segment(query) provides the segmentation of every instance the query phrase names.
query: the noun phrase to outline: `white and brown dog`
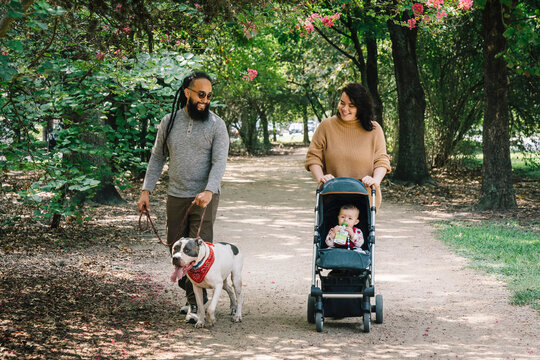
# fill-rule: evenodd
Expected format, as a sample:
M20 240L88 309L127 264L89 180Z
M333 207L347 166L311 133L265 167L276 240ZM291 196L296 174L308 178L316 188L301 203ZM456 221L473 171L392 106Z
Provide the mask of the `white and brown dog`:
M207 243L199 238L181 238L173 244L171 249L172 263L176 268L171 276L171 281L176 282L186 274L191 281L196 299L198 320L195 327L205 327L205 308L203 304L203 288L214 289L213 295L207 309L207 326L213 326L215 322L215 312L221 291L225 289L229 296L232 320L239 323L242 319L242 301L243 303L241 273L243 265L242 255L235 245L220 242L215 244ZM234 288L234 293L227 280L230 273L231 281Z

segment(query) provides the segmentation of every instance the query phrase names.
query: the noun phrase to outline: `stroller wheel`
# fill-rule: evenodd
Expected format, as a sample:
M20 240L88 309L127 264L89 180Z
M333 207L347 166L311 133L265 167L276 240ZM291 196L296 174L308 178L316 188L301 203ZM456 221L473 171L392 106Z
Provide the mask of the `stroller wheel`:
M375 298L375 314L376 312L375 322L378 324L382 324L383 322L383 298L381 294L377 294Z
M315 323L315 298L309 294L308 296L307 311L307 319L308 323Z
M364 332L369 333L371 329L371 313L364 313L363 316L363 320Z
M315 319L316 327L317 332L322 332L323 330L323 325L324 321L323 316L321 312L317 312L315 315Z

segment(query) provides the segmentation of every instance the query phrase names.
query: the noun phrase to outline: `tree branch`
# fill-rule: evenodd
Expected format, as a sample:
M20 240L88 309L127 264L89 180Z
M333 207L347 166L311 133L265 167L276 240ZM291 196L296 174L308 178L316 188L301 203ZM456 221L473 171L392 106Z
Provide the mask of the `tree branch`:
M15 18L6 15L1 19L0 20L0 38L4 37L5 36L10 25L15 19ZM34 0L23 0L21 4L23 8L23 12L27 12L26 11L32 4Z

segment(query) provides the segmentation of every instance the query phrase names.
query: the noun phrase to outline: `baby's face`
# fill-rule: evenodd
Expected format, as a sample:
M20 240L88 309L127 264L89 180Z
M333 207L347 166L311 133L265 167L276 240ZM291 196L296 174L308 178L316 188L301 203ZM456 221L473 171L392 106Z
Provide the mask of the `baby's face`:
M338 217L338 222L341 226L344 222L348 225L354 226L355 225L359 222L358 217L360 212L356 209L341 209L339 214Z

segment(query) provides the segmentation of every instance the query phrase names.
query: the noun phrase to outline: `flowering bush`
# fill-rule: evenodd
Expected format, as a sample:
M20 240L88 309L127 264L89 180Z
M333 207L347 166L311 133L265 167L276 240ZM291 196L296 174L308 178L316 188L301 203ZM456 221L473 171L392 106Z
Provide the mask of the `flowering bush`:
M243 22L244 30L244 35L249 39L257 35L256 24L251 21L245 21L247 22Z
M300 23L300 25L303 29L301 32L300 36L306 36L310 34L314 31L314 23L319 21L325 26L330 27L334 25L335 21L339 19L341 14L338 12L333 15L321 16L320 14L316 13L313 14Z
M427 0L425 5L419 2L414 2L409 8L405 7L400 10L407 10L412 11L413 17L403 22L403 24L411 29L415 28L418 22L422 21L425 23L429 23L436 19L440 20L448 16L448 12L445 10L455 9L456 5L458 9L465 11L470 9L473 5L473 0L446 0Z
M254 78L257 77L258 73L256 70L252 69L247 69L248 75L244 75L243 78L243 80L248 81L253 81Z

